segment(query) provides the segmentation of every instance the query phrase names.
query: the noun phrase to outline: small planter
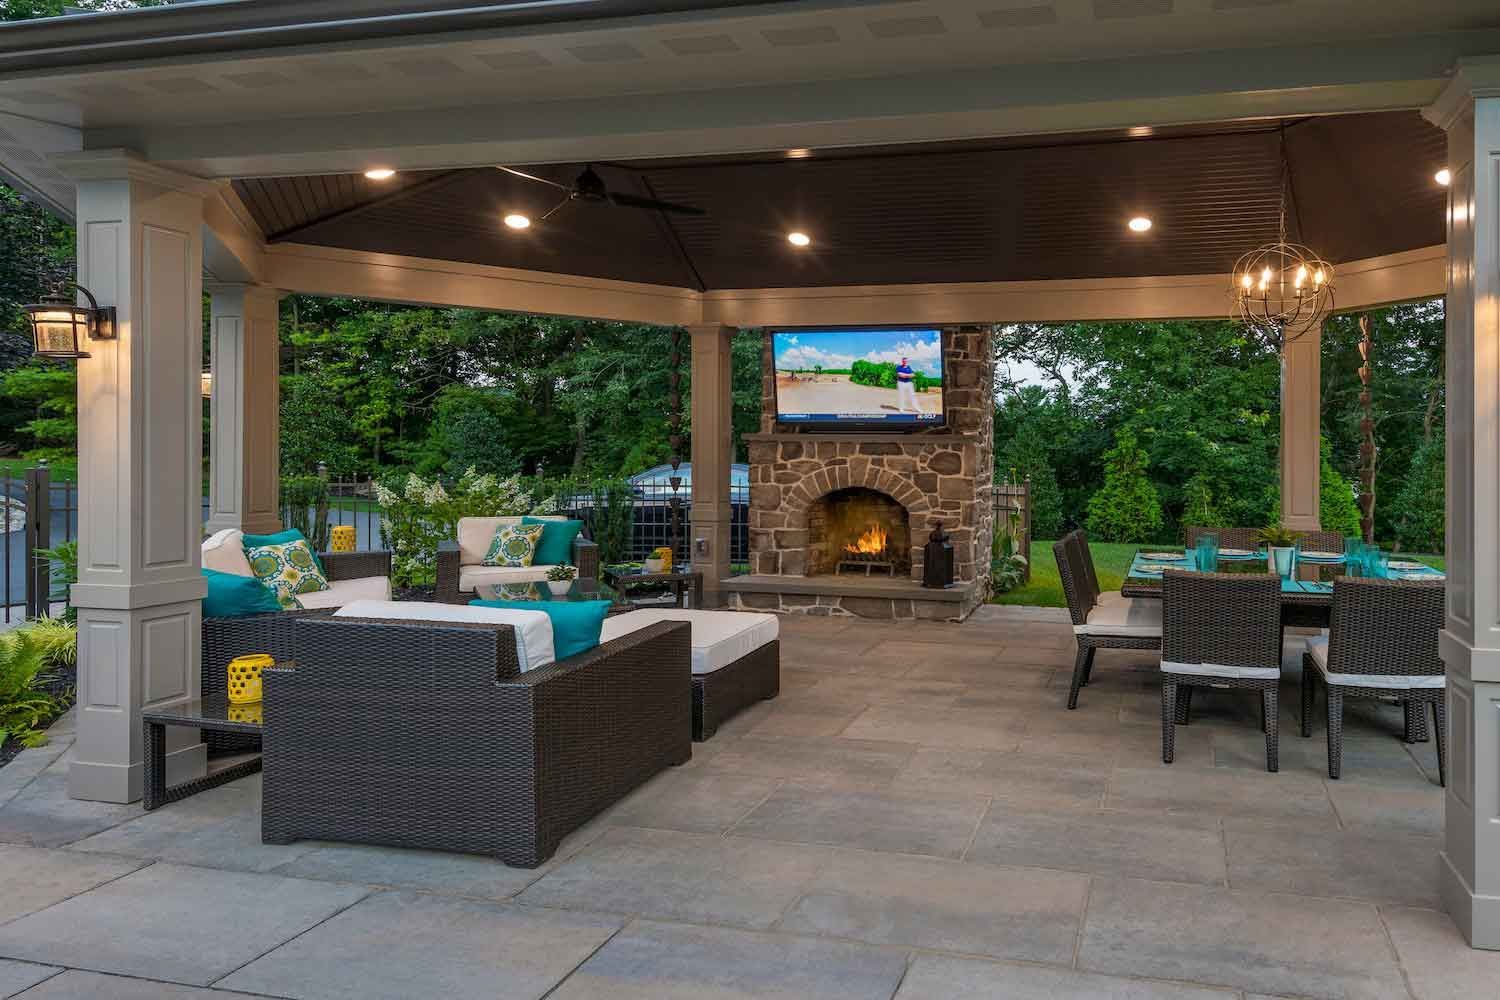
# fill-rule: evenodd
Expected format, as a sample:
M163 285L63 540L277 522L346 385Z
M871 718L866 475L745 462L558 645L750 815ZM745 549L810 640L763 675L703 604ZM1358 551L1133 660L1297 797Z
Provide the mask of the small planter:
M664 572L664 560L647 558L643 564L644 572L654 574Z
M1290 579L1293 575L1295 567L1295 557L1296 549L1292 547L1268 547L1268 554L1272 571L1284 579Z
M574 582L573 580L547 581L548 588L552 595L556 597L563 597L567 595L572 587Z

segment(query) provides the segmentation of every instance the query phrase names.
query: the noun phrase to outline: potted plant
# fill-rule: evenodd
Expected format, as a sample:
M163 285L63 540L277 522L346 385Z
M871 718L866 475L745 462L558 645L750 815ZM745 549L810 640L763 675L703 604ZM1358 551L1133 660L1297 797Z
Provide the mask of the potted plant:
M577 568L571 565L554 565L547 570L547 582L550 592L557 597L562 597L567 595L577 576Z
M672 564L672 549L667 546L661 546L654 549L644 563L645 573L661 573L670 571Z
M1295 567L1295 543L1303 534L1291 530L1282 525L1269 525L1256 532L1256 541L1266 547L1268 554L1268 561L1276 574L1284 578L1291 578Z

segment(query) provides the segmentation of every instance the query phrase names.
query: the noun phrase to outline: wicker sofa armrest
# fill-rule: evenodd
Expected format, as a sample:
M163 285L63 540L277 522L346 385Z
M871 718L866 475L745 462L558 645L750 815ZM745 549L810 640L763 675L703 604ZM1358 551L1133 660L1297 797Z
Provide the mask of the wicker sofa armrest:
M203 617L201 632L201 689L203 695L224 694L227 687L226 669L229 661L237 656L254 653L266 653L279 661L291 659L293 647L293 625L303 619L331 617L333 609L283 611L230 618Z
M459 591L459 581L461 570L461 554L457 540L447 540L439 543L436 564L436 587L435 598L437 602L453 604L466 604L470 598Z
M575 539L573 544L574 564L578 571L578 577L585 579L597 579L599 571L599 549L596 543L586 538L580 533Z
M326 576L330 581L358 579L373 577L391 577L392 552L385 550L351 552L323 552L318 554L318 559L322 563Z

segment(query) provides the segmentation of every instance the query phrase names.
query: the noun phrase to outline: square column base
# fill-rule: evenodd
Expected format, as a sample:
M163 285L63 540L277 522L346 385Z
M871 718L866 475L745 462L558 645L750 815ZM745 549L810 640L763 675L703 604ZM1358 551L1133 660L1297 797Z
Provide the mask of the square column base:
M1446 850L1441 855L1440 892L1446 910L1471 946L1477 949L1500 950L1500 897L1476 894L1449 857Z
M140 800L143 795L144 763L115 764L80 761L70 762L67 778L68 797L75 799L116 803L127 803ZM169 786L203 777L207 772L207 746L200 742L196 742L166 755L167 782Z

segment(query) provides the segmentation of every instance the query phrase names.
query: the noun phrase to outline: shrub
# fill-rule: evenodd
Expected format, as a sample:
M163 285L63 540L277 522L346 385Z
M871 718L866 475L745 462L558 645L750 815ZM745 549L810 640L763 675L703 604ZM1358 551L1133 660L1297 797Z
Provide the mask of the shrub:
M1207 474L1201 472L1193 475L1184 486L1184 506L1181 523L1185 526L1211 527L1220 528L1229 526L1229 522L1216 505L1213 483Z
M71 586L79 581L79 553L77 540L71 540L49 548L37 550L37 555L50 561L50 574L49 602L64 604L64 610L61 616L62 620L70 624L76 621L76 610L71 604Z
M1319 519L1323 531L1337 532L1345 537L1360 535L1360 512L1356 502L1353 486L1335 469L1330 460L1330 447L1327 440L1323 438L1320 449L1320 502Z
M1030 477L1031 485L1030 501L1033 537L1052 538L1060 537L1063 517L1063 499L1051 461L1043 431L1037 422L1028 422L1021 425L1006 446L997 467L1013 473L1017 481Z
M327 550L330 532L329 523L329 498L327 482L318 476L295 476L283 478L280 485L280 504L283 521L288 527L299 529L312 545L315 551Z
M1134 431L1122 427L1116 434L1114 447L1105 454L1106 466L1104 484L1089 500L1087 526L1090 533L1102 541L1131 542L1152 540L1162 525L1162 510L1156 489L1146 474L1146 454L1138 445Z
M0 745L12 738L28 748L46 743L46 737L39 727L48 721L56 712L58 704L54 698L38 688L39 676L48 664L44 642L23 628L0 635Z
M551 499L538 503L518 476L499 478L469 469L450 488L435 480L427 481L414 474L375 484L374 495L382 510L381 534L383 545L393 553L392 584L399 586L430 584L435 580L436 554L440 543L455 538L459 518L549 513L554 509Z
M1396 495L1394 507L1400 511L1398 533L1399 546L1408 552L1441 553L1445 550L1446 511L1445 506L1445 443L1441 436L1435 435L1419 446L1413 457L1409 470Z

